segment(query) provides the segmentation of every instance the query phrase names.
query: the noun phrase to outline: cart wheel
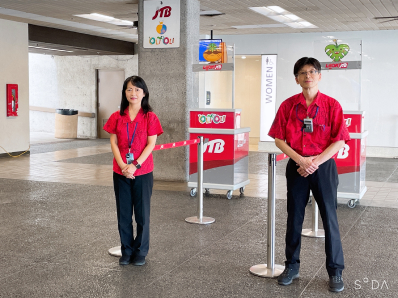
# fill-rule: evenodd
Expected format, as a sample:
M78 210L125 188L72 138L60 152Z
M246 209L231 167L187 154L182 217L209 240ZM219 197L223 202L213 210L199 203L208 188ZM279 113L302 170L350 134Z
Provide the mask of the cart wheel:
M356 204L356 200L354 199L350 199L352 200L349 200L347 204L349 208L355 208Z
M190 195L191 197L195 197L197 193L197 189L196 188L192 188L190 191Z
M231 190L229 190L226 195L228 197L226 198L230 200L232 197L232 195L233 191Z
M240 194L244 194L245 187L242 187L238 190L240 190Z
M209 189L207 188L205 188L205 194L207 197L210 193Z
M306 203L311 204L312 204L312 196L309 196L308 202Z

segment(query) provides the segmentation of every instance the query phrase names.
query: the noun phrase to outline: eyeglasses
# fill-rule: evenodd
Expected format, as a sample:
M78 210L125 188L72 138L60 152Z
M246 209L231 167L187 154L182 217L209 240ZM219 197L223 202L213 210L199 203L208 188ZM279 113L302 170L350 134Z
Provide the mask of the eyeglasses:
M299 72L298 75L301 76L307 76L308 73L310 76L314 76L315 74L319 73L319 71L314 69L315 70L313 70L306 72Z

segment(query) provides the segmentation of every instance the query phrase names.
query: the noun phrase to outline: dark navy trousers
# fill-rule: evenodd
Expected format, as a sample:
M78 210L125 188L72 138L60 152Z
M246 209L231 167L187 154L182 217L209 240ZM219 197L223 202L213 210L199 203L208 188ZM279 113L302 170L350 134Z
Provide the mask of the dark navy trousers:
M317 202L322 219L325 232L326 268L329 276L341 276L344 265L344 260L342 247L336 210L337 208L337 197L338 177L336 165L334 159L330 159L324 163L312 174L307 177L302 177L297 171L298 167L295 162L291 158L288 162L286 170L287 188L287 214L288 212L286 239L286 256L285 267L290 268L299 269L300 263L301 234L305 211L309 196L311 190L315 200Z
M118 227L120 238L122 255L146 256L149 249L149 234L150 212L150 199L152 194L153 184L153 172L147 174L135 177L135 179L129 179L114 172L113 177L117 211ZM132 218L134 213L135 223L136 221L136 237L134 237Z

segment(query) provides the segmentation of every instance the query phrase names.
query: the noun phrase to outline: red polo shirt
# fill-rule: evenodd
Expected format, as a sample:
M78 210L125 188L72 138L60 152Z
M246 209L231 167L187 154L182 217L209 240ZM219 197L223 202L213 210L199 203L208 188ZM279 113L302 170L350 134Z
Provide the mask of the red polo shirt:
M317 95L313 102L307 107L305 98L302 93L293 96L285 100L279 108L268 135L273 138L285 140L288 145L299 154L303 156L312 156L321 154L329 145L337 141L343 140L346 142L350 140L349 133L344 120L342 108L338 101L318 91ZM302 130L303 124L302 120L307 117L313 118L313 126L314 128L312 133L308 133Z
M137 127L131 149L135 159L139 157L147 145L147 140L148 136L161 135L163 131L159 120L155 113L149 112L144 114L142 107L133 122L131 120L127 108L125 111L123 116L121 116L119 111L113 113L104 126L103 129L111 134L116 134L118 146L122 159L126 164L126 155L129 151L127 132L127 127L128 125L129 136L129 140L131 140L137 123ZM134 176L144 175L153 171L154 168L152 152L147 159L142 163L141 168L136 170ZM123 174L114 157L113 162L113 171L123 176Z

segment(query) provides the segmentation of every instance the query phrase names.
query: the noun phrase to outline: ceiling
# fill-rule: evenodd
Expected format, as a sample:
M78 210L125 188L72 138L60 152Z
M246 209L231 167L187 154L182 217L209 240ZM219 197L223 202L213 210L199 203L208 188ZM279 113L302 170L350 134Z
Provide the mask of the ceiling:
M312 32L319 32L377 30L398 30L398 20L386 22L374 17L398 16L398 0L272 0L200 0L201 11L216 10L224 14L216 16L200 16L200 34L209 34L212 29L214 35L247 34L266 34ZM7 19L42 26L50 27L109 38L132 42L138 42L137 29L128 29L114 25L81 18L73 16L77 14L99 13L121 19L132 21L138 21L138 0L0 0L0 18ZM283 27L258 28L254 29L236 29L232 26L279 24L279 23L249 9L248 7L269 6L277 5L319 27L312 29L295 29L287 26Z

